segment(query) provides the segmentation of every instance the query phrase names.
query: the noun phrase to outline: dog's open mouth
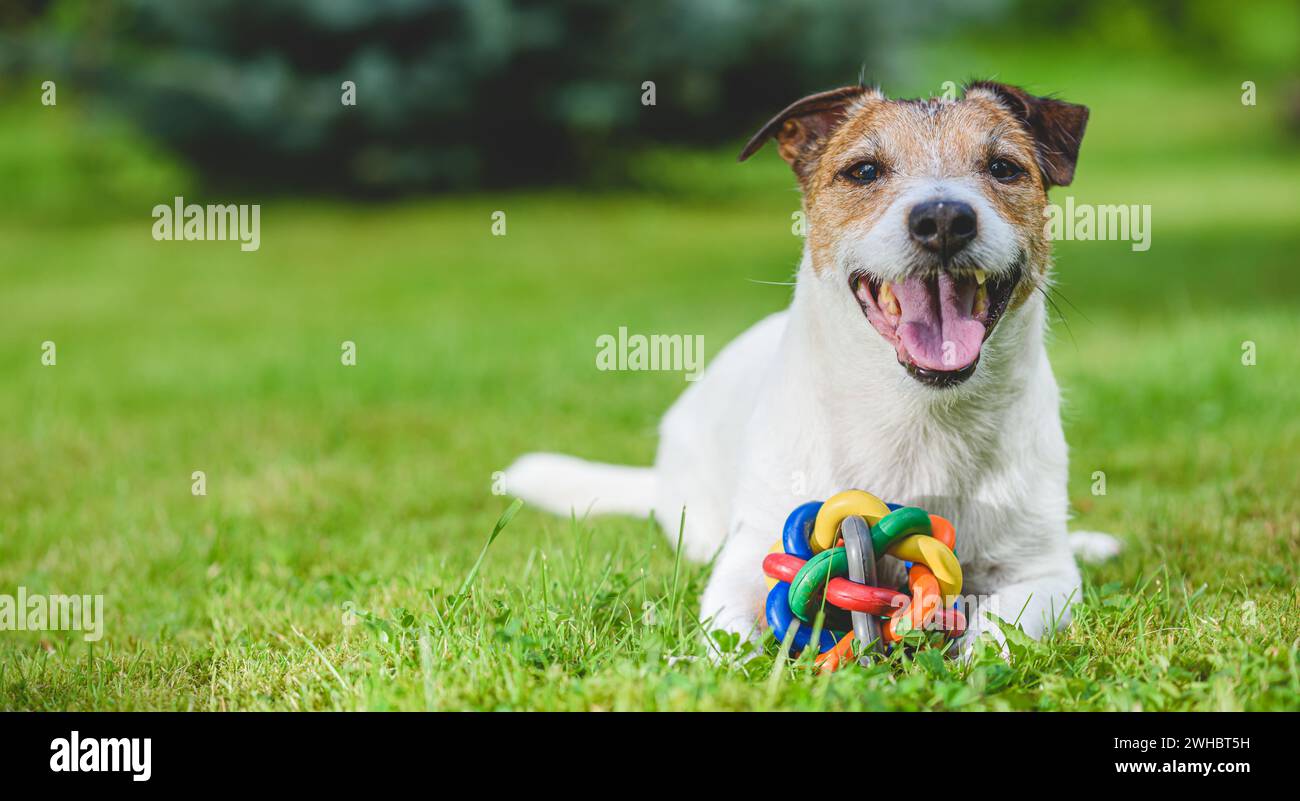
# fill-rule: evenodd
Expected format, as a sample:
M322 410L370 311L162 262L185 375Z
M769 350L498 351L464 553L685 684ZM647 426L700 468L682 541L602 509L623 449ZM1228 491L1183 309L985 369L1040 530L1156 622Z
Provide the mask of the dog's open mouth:
M919 381L937 387L953 386L966 380L975 372L983 344L1006 309L1018 280L1018 271L1001 278L990 277L981 269L954 275L944 272L927 277L911 277L901 282L885 282L857 272L850 278L850 285L867 318L882 336L895 347L899 362Z

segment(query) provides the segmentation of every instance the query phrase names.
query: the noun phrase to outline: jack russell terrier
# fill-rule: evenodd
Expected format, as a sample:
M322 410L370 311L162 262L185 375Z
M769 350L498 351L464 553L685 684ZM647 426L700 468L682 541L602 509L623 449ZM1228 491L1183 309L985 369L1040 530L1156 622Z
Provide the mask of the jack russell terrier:
M815 94L791 104L758 132L739 155L743 162L772 137L802 188L807 235L791 307L759 322L725 347L663 417L654 468L605 465L556 454L524 454L505 473L506 490L551 512L654 514L666 533L694 560L717 559L701 601L705 629L757 635L766 594L762 560L794 506L853 488L943 515L956 525L969 623L965 647L986 631L1002 642L1001 630L985 611L1019 625L1034 638L1068 621L1082 581L1073 555L1095 562L1119 552L1117 539L1093 532L1068 533L1067 448L1059 416L1059 391L1047 358L1045 298L1052 266L1051 244L1045 232L1047 188L1071 183L1089 110L994 82L976 82L957 100L888 100L878 89L856 86ZM903 580L902 566L887 558L878 565L885 580L896 586Z

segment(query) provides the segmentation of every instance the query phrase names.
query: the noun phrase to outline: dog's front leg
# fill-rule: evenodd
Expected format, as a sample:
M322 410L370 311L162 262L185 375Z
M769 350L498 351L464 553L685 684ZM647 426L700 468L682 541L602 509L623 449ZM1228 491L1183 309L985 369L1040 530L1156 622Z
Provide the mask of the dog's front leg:
M969 654L979 636L986 632L992 635L1005 654L1005 637L996 621L987 616L991 614L1019 627L1032 638L1040 639L1047 633L1068 625L1070 618L1070 607L1081 599L1081 576L1071 556L1066 555L1055 563L1048 571L1028 578L1018 578L999 585L992 594L967 598L968 629L960 644L962 652Z
M771 544L771 536L763 534L761 530L741 522L737 524L721 550L701 599L701 622L707 632L722 630L756 640L761 631L761 621L766 594L766 587L762 565L763 559Z

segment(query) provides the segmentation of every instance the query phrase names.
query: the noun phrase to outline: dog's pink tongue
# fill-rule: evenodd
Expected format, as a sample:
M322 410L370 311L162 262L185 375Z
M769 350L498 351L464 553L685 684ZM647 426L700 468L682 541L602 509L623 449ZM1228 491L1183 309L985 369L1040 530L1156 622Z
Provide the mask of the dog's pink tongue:
M897 329L900 342L913 363L922 368L940 371L957 371L969 366L978 357L985 332L984 325L971 315L977 284L973 281L956 282L948 274L941 274L937 279L910 278L901 283L893 284L892 289L900 307L900 321Z

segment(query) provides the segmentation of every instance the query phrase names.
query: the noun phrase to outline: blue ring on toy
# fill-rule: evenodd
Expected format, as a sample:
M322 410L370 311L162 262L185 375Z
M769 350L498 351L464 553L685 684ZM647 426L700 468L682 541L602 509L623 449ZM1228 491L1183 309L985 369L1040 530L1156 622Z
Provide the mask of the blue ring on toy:
M808 538L818 513L823 505L822 501L810 501L795 508L788 517L784 526L782 538L783 549L788 554L806 560L810 559L814 555Z
M903 504L898 504L886 502L886 506L888 507L890 511L894 511L898 509L903 508Z
M779 644L784 642L790 624L795 618L788 601L789 586L788 582L778 582L768 594L765 609L768 623ZM811 639L812 624L801 623L792 640L792 650L802 650L808 646ZM825 652L836 646L836 636L830 631L824 628L820 633L819 644L819 653Z

